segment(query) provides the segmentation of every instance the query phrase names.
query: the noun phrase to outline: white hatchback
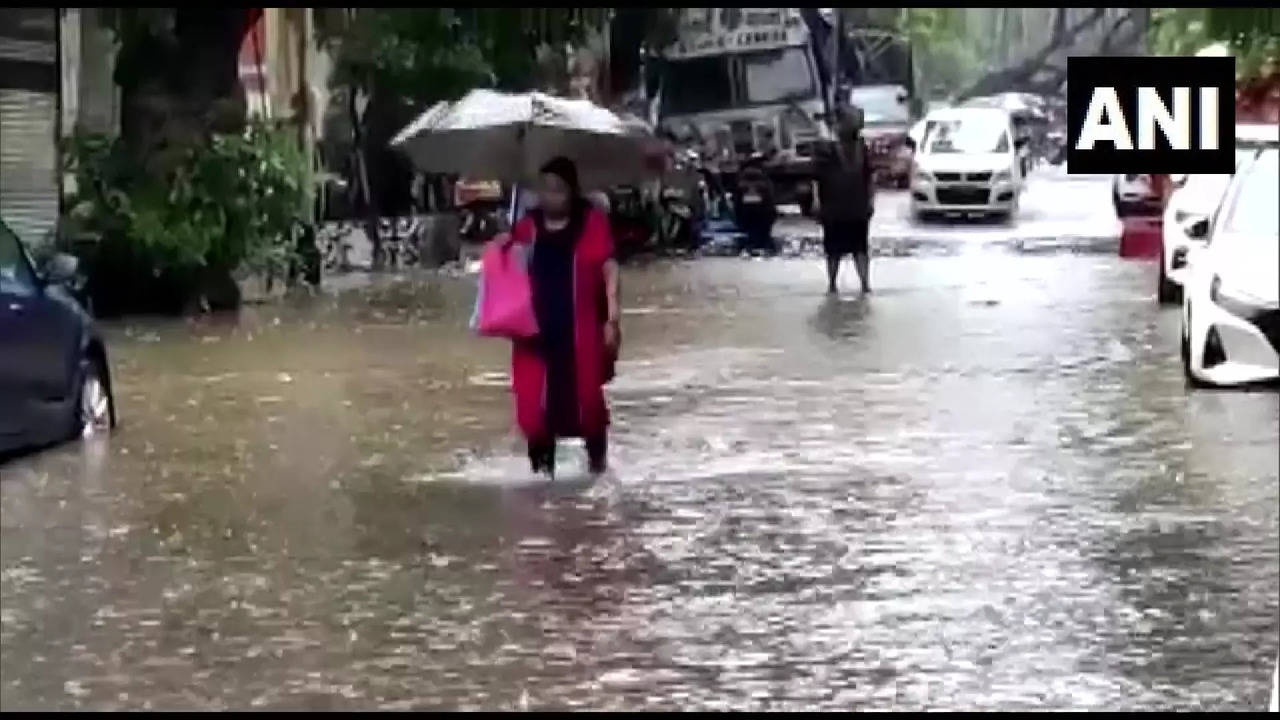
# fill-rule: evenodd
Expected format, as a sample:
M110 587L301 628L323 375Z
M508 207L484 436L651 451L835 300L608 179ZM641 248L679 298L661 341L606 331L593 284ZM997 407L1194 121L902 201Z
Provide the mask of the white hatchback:
M1192 246L1183 303L1181 353L1187 378L1194 385L1239 385L1280 380L1280 218L1277 214L1277 199L1280 195L1280 149L1265 149L1239 168L1213 218L1197 221L1190 229L1193 239L1206 239L1204 246Z
M990 108L949 108L933 112L925 119L914 163L911 185L911 209L914 217L924 219L931 215L946 213L987 214L1010 219L1017 211L1023 180L1017 152L1022 143L1015 141L1010 116L1005 110Z

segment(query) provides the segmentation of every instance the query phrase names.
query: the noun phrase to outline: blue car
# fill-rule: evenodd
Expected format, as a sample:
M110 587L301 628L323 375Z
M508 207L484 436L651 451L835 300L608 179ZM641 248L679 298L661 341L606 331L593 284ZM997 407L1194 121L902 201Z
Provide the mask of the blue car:
M0 455L108 431L116 425L115 406L105 345L91 317L74 295L73 286L77 278L77 260L66 254L54 255L41 272L37 272L31 258L15 234L0 220Z

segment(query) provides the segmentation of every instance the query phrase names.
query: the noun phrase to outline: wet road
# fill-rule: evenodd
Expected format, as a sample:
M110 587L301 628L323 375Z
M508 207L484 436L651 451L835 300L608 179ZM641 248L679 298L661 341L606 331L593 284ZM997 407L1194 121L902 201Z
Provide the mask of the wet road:
M141 322L111 328L123 426L113 438L49 451L0 467L0 696L4 709L244 708L947 709L1248 709L1266 707L1280 632L1279 399L1275 393L1188 392L1176 354L1177 315L1155 308L1153 267L1102 255L1013 254L973 247L948 257L884 257L874 265L875 296L826 299L820 261L714 259L627 269L624 365L610 392L616 418L614 473L591 486L574 469L553 487L531 482L510 427L504 346L467 337L470 292L465 280L424 278L356 294L246 311L237 321ZM578 449L563 448L566 464L580 466Z

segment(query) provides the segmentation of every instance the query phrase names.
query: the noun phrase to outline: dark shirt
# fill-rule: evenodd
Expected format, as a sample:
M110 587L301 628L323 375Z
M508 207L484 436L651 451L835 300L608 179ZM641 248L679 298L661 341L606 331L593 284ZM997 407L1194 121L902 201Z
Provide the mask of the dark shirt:
M562 229L552 231L546 227L541 212L533 211L537 232L530 267L534 306L539 328L539 341L547 371L546 405L548 428L557 437L572 437L578 433L578 408L575 365L575 340L574 267L575 247L582 230L582 220L578 215Z
M828 146L818 157L818 181L821 219L825 221L843 222L869 219L872 211L872 169L869 159L869 152L864 140L860 136L850 157L837 145Z
M766 230L776 219L776 204L772 184L762 171L744 173L739 190L735 196L735 211L739 225L764 226Z

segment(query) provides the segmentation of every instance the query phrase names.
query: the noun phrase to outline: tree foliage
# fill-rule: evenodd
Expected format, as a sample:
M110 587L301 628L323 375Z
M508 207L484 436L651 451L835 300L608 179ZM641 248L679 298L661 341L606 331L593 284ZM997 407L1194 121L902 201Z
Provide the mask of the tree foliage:
M587 32L605 28L610 16L606 8L358 8L332 13L321 27L323 41L336 51L335 84L392 94L421 105L444 99L454 99L475 86L519 90L532 88L539 79L539 59L548 48L557 49L581 41Z
M972 35L968 26L965 8L906 8L898 15L898 29L909 37L912 44L916 72L927 94L936 86L953 90L973 82L984 71L991 38L976 37Z
M75 135L63 154L66 171L75 178L76 192L67 199L68 221L74 232L88 232L100 237L104 251L126 256L130 271L146 282L146 276L191 278L216 274L225 277L240 269L281 275L293 255L290 231L310 202L309 161L290 132L253 124L244 134L214 135L206 145L189 149L166 177L158 180L143 166L142 159L121 139L95 135ZM101 277L103 283L122 283L127 278ZM203 290L197 283L186 288L193 294Z
M1245 8L1212 7L1208 8L1160 8L1155 10L1150 40L1154 52L1169 55L1191 55L1216 41L1226 43L1237 57L1237 73L1243 77L1252 77L1264 72L1269 65L1273 71L1280 56L1280 10L1273 8Z

